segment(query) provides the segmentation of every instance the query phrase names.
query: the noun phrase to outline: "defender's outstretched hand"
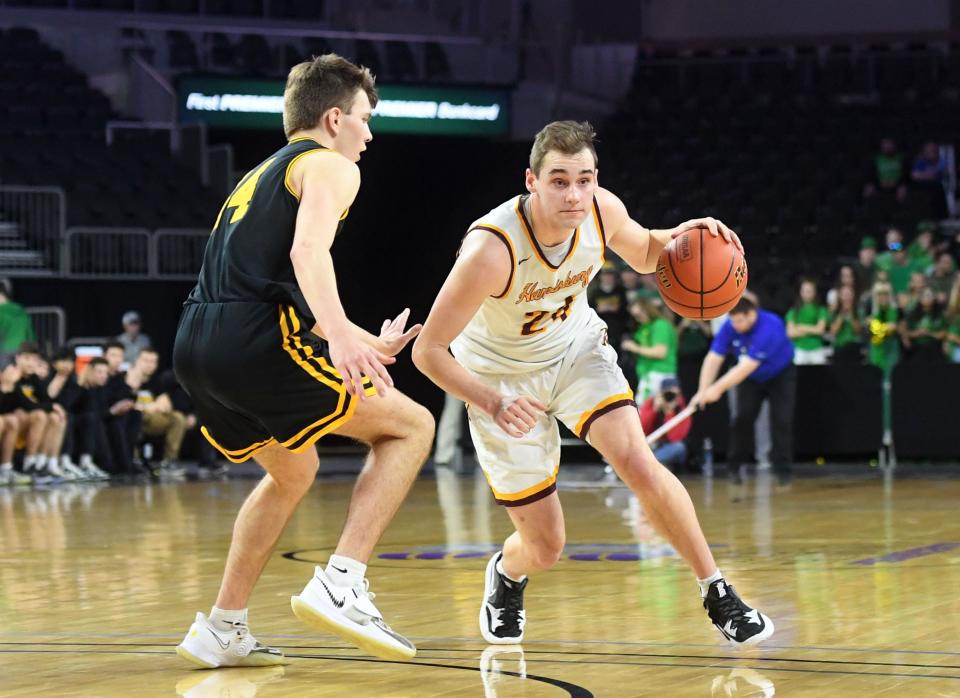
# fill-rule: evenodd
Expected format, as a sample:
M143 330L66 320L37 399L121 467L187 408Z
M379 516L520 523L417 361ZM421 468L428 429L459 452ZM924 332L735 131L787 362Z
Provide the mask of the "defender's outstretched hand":
M384 345L384 352L391 356L395 356L413 339L418 335L422 328L422 324L415 324L405 331L405 326L410 314L410 309L406 308L393 320L388 319L384 320L380 333L379 338Z
M737 234L719 220L712 217L706 217L704 218L692 219L678 225L671 233L671 238L675 238L689 230L700 228L707 228L714 237L721 236L726 242L735 244L740 252L744 253L743 246Z
M496 423L505 433L516 438L521 438L535 427L540 414L547 410L548 406L532 397L526 396L511 396L502 398L499 411L493 416Z
M384 365L396 363L394 358L378 351L353 335L346 335L341 338L332 338L328 340L330 357L335 369L341 374L347 392L362 399L366 398L363 384L364 376L369 377L379 396L383 397L394 384Z

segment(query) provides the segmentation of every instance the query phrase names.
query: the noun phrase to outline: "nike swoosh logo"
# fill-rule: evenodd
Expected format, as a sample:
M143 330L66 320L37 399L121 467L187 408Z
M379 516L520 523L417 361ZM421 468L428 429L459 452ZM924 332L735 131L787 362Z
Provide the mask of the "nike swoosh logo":
M523 263L531 258L530 256L527 257L522 259L518 261L517 266L521 265Z
M347 571L346 569L342 569L334 565L331 565L332 568L337 571L341 573L347 573Z
M345 599L337 599L333 594L329 588L321 578L321 583L324 588L327 592L332 602L338 609L342 609L345 603Z
M208 630L213 637L215 638L221 649L225 650L229 649L230 641L224 642L214 631L208 628Z

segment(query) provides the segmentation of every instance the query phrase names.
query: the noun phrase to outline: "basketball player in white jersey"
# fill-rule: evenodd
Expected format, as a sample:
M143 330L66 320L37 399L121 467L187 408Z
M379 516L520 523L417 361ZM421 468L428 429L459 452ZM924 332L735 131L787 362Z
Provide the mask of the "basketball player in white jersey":
M561 451L557 419L601 452L640 500L651 521L689 565L699 581L703 603L713 624L734 645L752 645L771 636L775 627L768 617L746 605L721 576L700 527L690 497L681 483L656 460L645 439L631 391L607 338L606 327L587 302L586 287L602 266L607 246L640 273L652 273L663 246L686 229L705 227L731 244L740 244L734 233L713 218L691 220L671 230L649 230L632 220L620 198L599 186L593 128L587 123L560 121L544 126L534 141L526 174L527 194L509 199L472 224L413 350L414 363L440 387L467 403L471 432L479 460L497 502L505 506L516 530L487 564L480 618L481 635L490 643L510 644L522 641L525 622L523 595L530 574L551 568L559 559L565 543L564 519L555 485Z

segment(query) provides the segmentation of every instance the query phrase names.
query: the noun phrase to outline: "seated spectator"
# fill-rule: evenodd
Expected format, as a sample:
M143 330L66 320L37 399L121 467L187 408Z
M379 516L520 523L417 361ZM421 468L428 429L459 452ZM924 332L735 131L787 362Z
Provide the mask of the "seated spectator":
M15 359L9 361L0 375L0 411L6 424L0 449L0 463L5 471L7 465L12 465L18 443L22 438L25 442L25 453L22 469L23 480L40 483L48 482L54 477L46 469L45 458L41 468L40 451L47 424L47 416L35 399L24 392L22 382L23 375Z
M878 282L873 289L871 310L867 319L870 342L868 354L868 362L884 370L891 370L899 359L900 349L900 341L899 337L901 317L899 310L893 301L892 288L888 282Z
M907 255L911 263L915 269L923 273L927 273L934 262L934 252L933 239L935 227L931 222L924 222L917 226L917 235L907 248Z
M866 293L869 294L875 282L876 262L877 255L876 250L877 244L875 239L870 236L866 236L861 241L860 249L858 253L858 261L854 267L854 272L859 283L863 289L867 289Z
M142 412L142 431L145 436L163 437L164 441L162 460L154 474L158 475L177 476L183 475L183 469L177 465L186 428L184 415L173 408L170 393L176 384L166 378L162 381L155 375L158 367L158 352L149 348L141 351L132 367L128 372L128 382L137 394L136 408Z
M699 365L709 349L712 336L712 330L709 322L685 318L681 318L677 326L678 336L678 358L679 362L688 361L694 362Z
M133 310L123 313L122 320L123 332L115 338L124 348L124 360L128 367L132 365L142 350L152 346L149 336L141 332L141 318L138 312Z
M873 181L865 185L863 194L866 199L881 194L888 194L893 196L899 201L903 201L906 197L906 187L904 183L904 166L903 159L894 140L890 138L883 138L880 143L879 150L873 157L872 170Z
M0 360L11 357L21 345L27 342L33 342L35 338L31 320L24 307L12 300L12 285L8 278L0 278Z
M957 276L956 266L952 255L948 252L941 252L937 257L936 261L932 269L927 274L927 284L934 292L938 303L945 306L948 302L951 289Z
M607 324L609 343L615 347L619 346L627 325L628 315L626 294L620 283L614 262L608 260L604 262L596 283L591 285L589 292L589 300L598 315Z
M921 272L917 271L912 271L906 291L898 295L897 299L897 303L905 315L911 312L918 305L922 293L927 287L925 275Z
M663 317L658 305L648 299L637 299L630 304L629 309L638 326L633 338L625 337L622 341L622 349L636 355L636 373L638 381L637 400L644 400L653 394L664 379L677 377L677 331L671 322Z
M945 346L946 354L951 362L960 364L960 275L955 280L949 296L949 301L947 307L946 316L947 328Z
M89 473L91 477L102 479L108 478L112 474L121 474L114 461L106 431L105 420L109 414L109 394L106 387L109 379L108 361L101 357L95 357L85 366L79 381L82 391L82 395L76 407L78 415L78 437L79 467Z
M862 348L863 324L860 320L853 288L849 286L842 286L839 291L837 307L831 312L829 324L829 332L833 339L833 363L854 362L859 363L862 359Z
M34 423L43 422L43 428L36 454L30 460L29 449L24 461L24 473L35 475L35 480L42 481L54 478L62 478L64 474L59 467L59 460L66 431L67 420L65 411L62 406L54 402L46 392L45 374L49 374L49 367L35 343L24 343L18 351L14 359L22 377L16 386L33 406L24 416L22 428L29 432Z
M919 301L913 309L906 313L906 328L904 344L909 353L910 361L933 362L942 361L944 357L943 344L946 334L946 326L942 312L936 302L935 296L932 290L928 288L924 288L919 297Z
M852 265L846 264L840 267L837 278L833 287L827 292L826 299L826 303L828 310L832 313L837 309L839 300L839 290L845 287L850 287L853 291L855 302L860 296L860 288L855 270Z
M106 385L108 406L108 415L103 419L114 465L117 471L129 474L144 474L146 470L141 460L135 457L135 449L140 440L142 431L142 413L136 409L137 393L131 385L131 378L128 373L120 370L125 358L125 348L121 343L114 341L107 343L104 348L104 358L107 364L109 378Z
M66 479L90 479L99 475L86 471L75 464L72 457L76 445L77 431L77 405L84 393L76 378L75 369L75 356L72 350L64 348L53 357L53 374L46 383L45 388L47 396L61 406L66 414L66 424L64 440L59 462L59 467Z
M810 279L803 279L800 285L798 296L793 306L786 314L787 334L794 346L794 363L798 365L822 365L826 363L825 343L823 337L827 328L828 313L826 308L817 302L817 291L815 282Z
M914 183L923 184L934 184L939 187L946 171L946 161L941 155L939 145L931 141L924 144L913 161L910 177Z
M936 142L926 142L913 161L910 174L911 185L920 195L925 197L927 201L925 208L928 215L937 218L945 217L947 210L943 187L943 183L947 170L946 160L941 154L940 148Z
M886 271L895 297L905 292L909 284L910 276L915 269L914 265L910 261L904 248L902 232L895 228L891 228L887 233L886 239L887 251L877 257L876 265L878 270Z
M650 434L686 407L686 402L682 394L679 382L676 378L666 378L661 383L657 392L646 399L639 408L642 427L645 434ZM655 443L650 444L658 461L673 470L684 467L687 457L687 448L684 442L691 428L691 421L689 417L670 430Z

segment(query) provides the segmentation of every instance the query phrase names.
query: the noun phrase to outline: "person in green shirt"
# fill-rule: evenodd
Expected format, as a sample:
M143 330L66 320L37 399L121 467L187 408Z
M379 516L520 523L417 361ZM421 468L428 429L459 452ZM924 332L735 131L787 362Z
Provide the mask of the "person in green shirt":
M927 275L927 283L933 290L939 303L946 305L949 300L949 295L955 281L958 276L954 259L950 252L945 251L938 254L935 264L929 271Z
M904 180L904 163L901 155L894 140L890 138L882 138L879 150L873 158L873 181L866 184L863 192L865 199L875 196L879 193L891 193L900 201L905 199L907 192Z
M942 313L936 303L935 295L932 289L926 288L921 292L919 300L915 308L907 314L904 342L909 352L911 361L926 362L942 361L944 357L942 348L946 333L946 324Z
M949 297L949 301L945 316L947 324L947 328L944 346L948 358L951 362L960 364L960 276L958 276L953 285Z
M629 309L638 326L633 338L624 338L621 348L636 355L636 369L638 380L636 399L642 401L657 392L663 379L669 377L677 377L678 338L676 329L670 321L663 317L658 306L653 301L641 298L632 302Z
M36 341L31 319L23 307L12 300L11 284L8 279L0 278L0 356L14 354L23 343Z
M826 307L817 303L817 291L815 282L810 279L803 279L800 285L799 294L794 306L786 313L787 334L791 339L795 349L793 362L798 365L822 365L826 363L825 346L823 336L827 329L828 313Z
M899 333L900 329L900 311L893 302L892 289L889 283L879 282L874 287L873 292L872 309L866 321L870 339L868 354L868 362L886 371L893 368L899 359L900 349Z
M852 287L844 286L839 289L837 305L830 317L829 332L833 339L833 362L860 362L862 358L862 342L863 324L858 316L857 309L856 295Z
M911 242L907 248L907 256L916 269L925 273L930 269L934 262L934 251L933 246L934 224L928 221L920 223L917 227L918 233L916 238Z

